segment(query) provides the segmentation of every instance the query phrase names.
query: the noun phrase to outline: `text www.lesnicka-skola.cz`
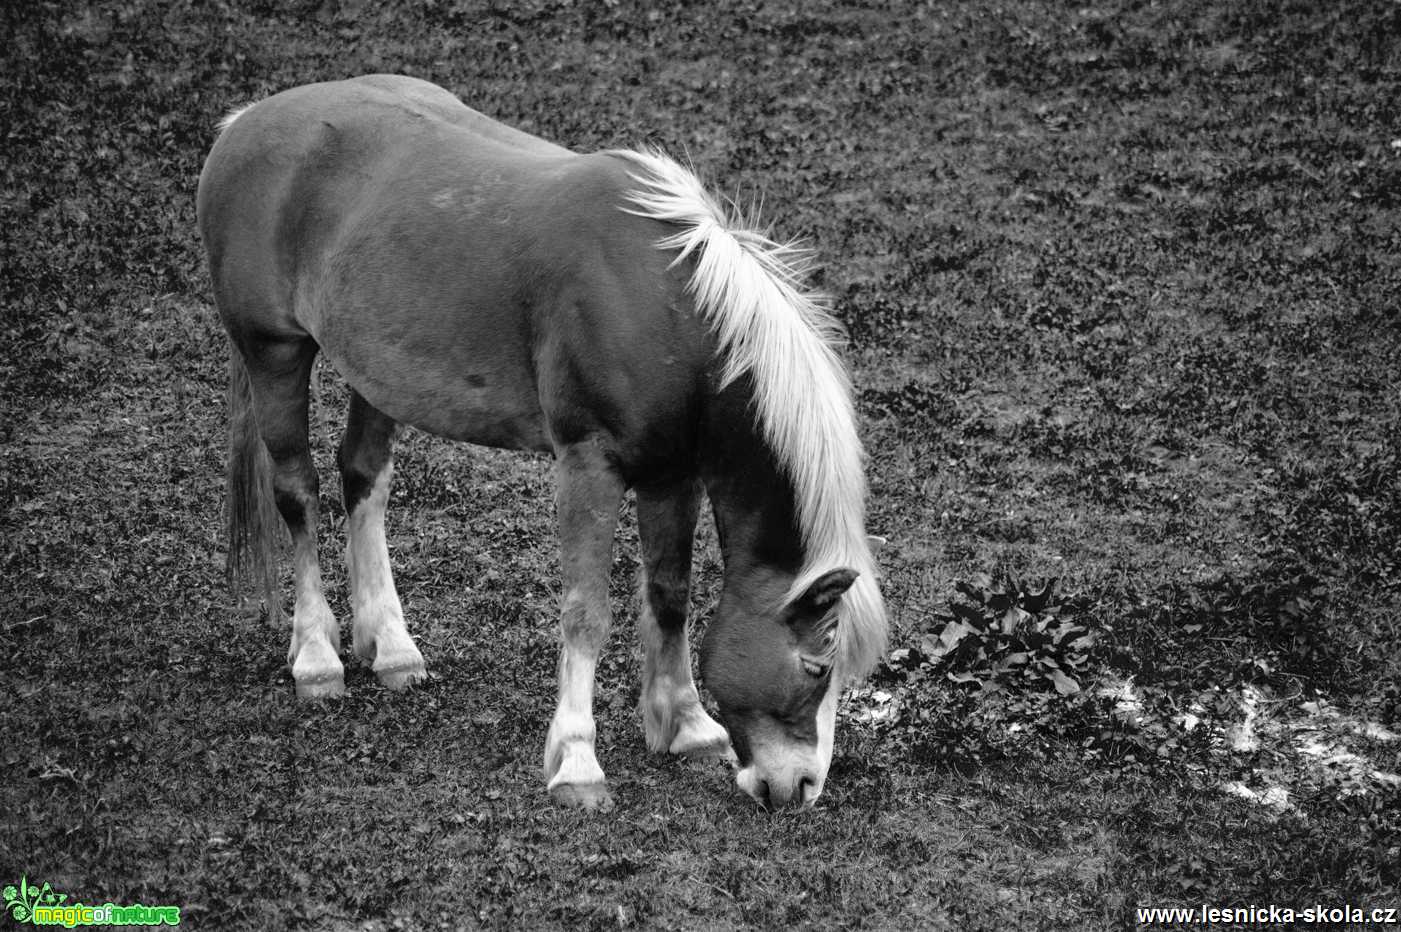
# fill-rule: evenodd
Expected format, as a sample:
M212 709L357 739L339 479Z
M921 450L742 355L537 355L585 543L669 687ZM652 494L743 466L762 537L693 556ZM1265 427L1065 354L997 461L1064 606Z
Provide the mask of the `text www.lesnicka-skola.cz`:
M1193 907L1136 907L1136 919L1139 926L1196 924L1201 925L1252 924L1266 927L1275 925L1326 924L1344 923L1385 925L1401 925L1401 908L1393 907L1326 906L1319 904L1297 909L1275 905L1256 905L1233 907L1204 905Z

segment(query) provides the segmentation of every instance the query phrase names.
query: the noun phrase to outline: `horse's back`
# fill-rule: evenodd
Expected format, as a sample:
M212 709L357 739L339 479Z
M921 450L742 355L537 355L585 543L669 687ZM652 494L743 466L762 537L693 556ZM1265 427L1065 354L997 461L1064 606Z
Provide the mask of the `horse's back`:
M219 309L234 339L310 336L357 391L395 419L460 440L545 450L576 437L601 431L619 439L621 461L686 455L683 429L697 371L704 365L703 333L684 307L684 285L656 244L666 227L623 212L632 180L625 160L605 154L581 155L501 124L467 107L442 88L410 78L375 76L294 89L269 98L238 116L218 140L200 180L199 211Z
M371 220L391 197L413 193L405 188L439 185L429 204L446 206L443 190L493 178L504 170L566 161L575 157L566 149L499 123L471 109L444 89L418 79L389 75L373 76L301 86L274 95L242 111L218 138L201 175L197 202L200 225L211 260L217 293L228 251L261 249L286 259L292 254L313 255L357 220ZM289 278L298 270L283 261L274 270Z

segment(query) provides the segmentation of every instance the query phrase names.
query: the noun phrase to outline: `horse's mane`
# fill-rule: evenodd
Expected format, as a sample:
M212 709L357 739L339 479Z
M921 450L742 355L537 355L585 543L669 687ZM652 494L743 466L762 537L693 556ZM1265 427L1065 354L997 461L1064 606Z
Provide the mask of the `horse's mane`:
M636 187L623 210L681 227L656 245L677 252L673 265L694 256L694 271L689 283L696 305L714 332L723 361L721 388L747 373L754 387L754 408L763 436L793 486L806 559L789 592L796 596L826 571L845 565L861 574L844 596L838 631L837 676L862 676L876 662L885 646L887 624L874 561L864 529L865 480L849 379L835 349L843 335L825 296L806 287L802 279L813 263L810 253L791 244L779 244L718 204L691 171L657 151L616 151L633 163Z

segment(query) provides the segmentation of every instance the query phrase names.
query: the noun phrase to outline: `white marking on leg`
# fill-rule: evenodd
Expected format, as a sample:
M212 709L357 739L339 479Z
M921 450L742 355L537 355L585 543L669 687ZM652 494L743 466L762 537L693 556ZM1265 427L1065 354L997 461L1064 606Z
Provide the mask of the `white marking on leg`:
M552 790L561 784L587 784L604 782L604 773L596 758L595 745L596 730L592 707L596 661L586 653L565 647L560 666L560 696L547 741L547 752L548 788Z
M343 666L338 656L339 644L339 627L324 595L314 530L305 530L294 538L294 575L295 601L289 658L298 696L305 698L318 698L343 695L344 691Z
M608 594L608 578L618 505L624 491L622 482L609 465L599 443L587 442L558 450L557 511L561 542L561 566L565 589L561 609L562 646L559 667L559 700L547 739L544 757L545 778L552 796L558 801L587 808L606 808L613 805L595 754L595 728L592 708L596 665L610 628L611 612Z
M353 649L358 657L371 664L381 683L391 688L401 688L426 675L423 658L407 631L389 560L384 524L393 464L387 461L384 468L376 478L368 496L355 505L347 523L347 559L354 616Z
M548 788L553 791L562 784L583 785L604 783L605 777L596 757L595 746L596 729L592 709L597 659L607 624L588 618L590 599L578 593L571 593L565 596L564 618L564 638L559 667L559 699L546 742L545 773Z

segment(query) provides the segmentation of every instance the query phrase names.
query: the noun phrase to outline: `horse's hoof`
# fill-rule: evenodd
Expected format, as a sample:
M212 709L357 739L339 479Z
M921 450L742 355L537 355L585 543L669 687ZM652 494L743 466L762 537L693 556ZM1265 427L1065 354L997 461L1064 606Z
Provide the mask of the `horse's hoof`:
M342 663L326 639L313 639L302 644L292 665L292 672L298 697L304 699L322 699L342 696L345 692Z
M571 784L563 783L557 785L550 790L551 795L558 804L572 808L603 812L613 809L615 804L611 794L604 783Z
M299 699L314 700L342 697L345 693L343 675L339 672L301 679L296 682L296 694Z
M427 674L426 667L421 664L408 664L376 669L374 671L380 683L386 688L393 691L399 691L427 680Z

